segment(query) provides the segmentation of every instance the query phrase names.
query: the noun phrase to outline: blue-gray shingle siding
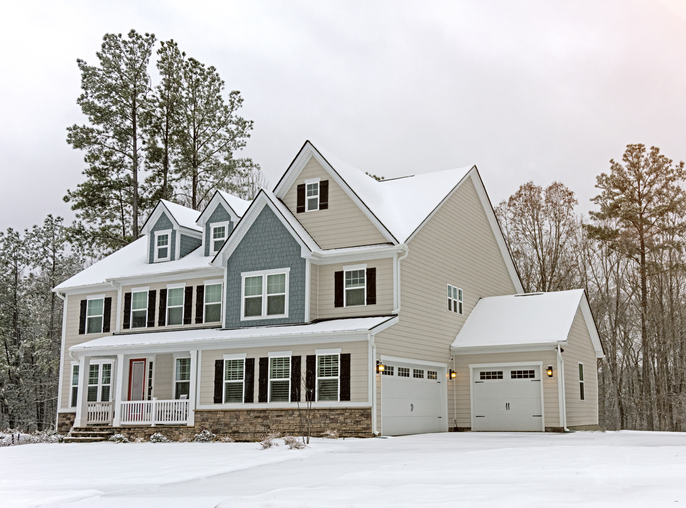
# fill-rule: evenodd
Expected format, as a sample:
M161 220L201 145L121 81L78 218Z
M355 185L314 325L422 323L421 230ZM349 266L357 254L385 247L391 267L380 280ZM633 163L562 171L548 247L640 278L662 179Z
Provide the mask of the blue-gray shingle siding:
M205 224L205 241L204 256L210 256L211 238L211 225L215 223L225 222L229 222L227 234L231 233L233 226L230 215L221 202L219 203L208 219Z
M187 235L181 234L180 245L180 259L197 248L201 245L202 241L201 239L192 237Z
M229 328L283 324L303 323L305 318L305 285L306 261L301 256L301 247L269 207L265 206L229 259L227 264L226 297L226 313L225 326ZM288 293L289 299L288 317L277 319L260 319L244 321L240 320L242 272L276 269L279 268L290 268Z
M170 247L171 260L175 260L176 232L173 228L173 224L164 211L161 216L151 230L149 241L149 263L154 263L155 236L154 234L156 231L171 230Z

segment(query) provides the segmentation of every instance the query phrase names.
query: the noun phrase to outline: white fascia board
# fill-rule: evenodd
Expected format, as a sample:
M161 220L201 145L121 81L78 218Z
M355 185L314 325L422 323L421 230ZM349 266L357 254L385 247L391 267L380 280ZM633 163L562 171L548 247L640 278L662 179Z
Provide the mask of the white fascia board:
M397 254L404 253L407 248L404 244L391 245L383 244L384 245L373 246L363 249L358 248L323 251L314 251L311 256L313 264L322 265L378 259L392 258Z
M277 336L262 338L249 337L244 339L235 340L211 339L152 345L127 345L96 348L78 347L79 345L72 346L69 351L82 356L114 355L118 353L131 354L154 354L171 353L181 351L188 351L192 349L210 350L235 349L249 350L253 348L270 347L282 349L288 346L355 342L365 342L369 340L369 333L356 331L354 332L332 332L328 334L297 335L289 337Z
M114 287L112 283L108 282L94 284L65 288L58 290L53 289L53 292L59 293L65 295L70 295L89 294L97 292L108 291L116 291L116 287Z
M588 300L586 296L585 290L580 302L581 311L590 336L596 354L596 358L601 359L605 358L604 348L603 347Z
M399 242L392 234L374 214L347 183L319 152L313 144L308 140L304 144L299 153L284 174L274 190L276 197L283 200L288 190L295 182L303 169L311 158L315 158L324 169L353 201L389 242L395 244Z
M368 331L371 338L377 334L384 331L390 327L398 323L399 322L399 318L397 315L377 325Z
M567 340L547 343L524 344L510 345L476 346L470 347L451 347L450 349L452 353L457 355L478 354L486 354L509 353L522 352L545 351L552 351L556 349L558 345L564 346L568 344Z
M165 272L161 274L142 275L138 275L127 277L119 277L115 279L107 279L113 283L118 283L129 286L135 284L138 280L142 283L149 283L178 281L180 279L192 279L208 277L217 278L221 273L221 271L208 265L207 267Z
M162 201L159 201L155 208L144 224L144 225L141 229L141 234L149 234L151 229L156 224L160 217L163 212L166 212L169 219L174 225L175 229L179 229L180 227L177 221L173 215Z
M203 235L202 236L202 231L200 231L182 226L178 226L179 233L189 236L193 237L197 239L201 239Z

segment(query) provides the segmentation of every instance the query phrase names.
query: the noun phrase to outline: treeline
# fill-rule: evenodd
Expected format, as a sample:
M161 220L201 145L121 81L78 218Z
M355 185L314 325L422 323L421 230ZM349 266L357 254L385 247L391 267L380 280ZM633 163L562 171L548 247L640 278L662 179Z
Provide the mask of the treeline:
M598 175L596 186L600 193L592 200L598 207L586 218L576 213L577 200L571 191L558 181L544 189L530 182L522 185L516 193L498 206L496 211L527 292L554 291L577 288L586 289L607 357L598 363L600 423L609 429L630 429L676 431L686 431L686 255L684 248L686 229L686 175L683 162L677 164L660 153L659 148L637 144L628 146L621 161L610 161L610 172Z

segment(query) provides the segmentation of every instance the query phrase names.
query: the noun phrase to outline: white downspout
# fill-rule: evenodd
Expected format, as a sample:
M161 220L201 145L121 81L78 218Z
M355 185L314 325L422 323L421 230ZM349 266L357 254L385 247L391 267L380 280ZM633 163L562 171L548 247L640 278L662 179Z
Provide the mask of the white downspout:
M116 321L114 333L119 333L121 324L121 312L123 304L123 300L122 283L118 284L112 281L109 281L113 288L117 290L117 298Z
M55 429L58 429L59 419L59 413L62 408L61 407L63 391L64 367L65 357L64 359L66 340L66 326L67 304L67 296L60 294L57 290L55 293L63 302L63 313L61 337L60 359L58 391L56 422L55 423Z
M377 417L377 402L376 369L376 353L375 336L368 332L368 345L369 367L369 394L372 404L372 431L374 435L379 435Z
M399 314L401 307L401 286L400 282L401 278L400 273L400 261L406 258L409 254L409 250L406 244L401 244L400 246L404 253L402 256L396 258L396 267L395 282L397 298L397 307L391 312L394 314Z
M564 431L568 431L566 419L566 398L565 393L564 370L564 361L561 354L561 348L558 343L557 348L558 385L558 395L560 407L559 410L560 416L560 425L563 427Z

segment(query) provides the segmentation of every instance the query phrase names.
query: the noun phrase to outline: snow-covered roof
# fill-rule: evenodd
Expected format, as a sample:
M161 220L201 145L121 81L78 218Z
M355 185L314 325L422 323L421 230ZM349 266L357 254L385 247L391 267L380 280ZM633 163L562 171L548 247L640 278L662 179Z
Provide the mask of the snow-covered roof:
M201 231L200 227L195 223L200 215L199 211L165 200L160 200L166 207L180 226L190 229Z
M452 345L452 349L506 346L539 345L552 345L567 341L577 310L581 307L597 354L603 356L602 349L585 295L584 290L579 290L486 297L479 300L467 319Z
M227 203L239 217L243 216L249 207L252 202L251 200L245 200L230 194L224 191L219 190L218 192Z
M406 241L412 234L474 166L470 166L442 171L418 174L400 178L378 181L334 155L327 150L318 145L314 148L324 157L329 164L343 179L386 228L401 242Z
M92 265L54 288L57 291L83 286L102 284L117 279L170 273L201 269L212 269L209 263L210 258L204 257L201 248L197 248L179 260L157 263L149 263L148 239L144 236Z
M79 344L71 347L70 350L78 353L82 352L125 349L129 350L140 346L148 349L180 346L186 347L220 343L225 348L267 345L272 341L276 344L285 344L284 338L291 338L297 341L307 340L307 336L318 342L322 336L335 336L335 341L345 341L346 336L355 335L359 341L359 335L378 332L397 322L397 317L393 316L374 317L330 320L310 324L254 327L226 330L222 329L200 329L145 333L135 333L112 335Z

